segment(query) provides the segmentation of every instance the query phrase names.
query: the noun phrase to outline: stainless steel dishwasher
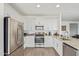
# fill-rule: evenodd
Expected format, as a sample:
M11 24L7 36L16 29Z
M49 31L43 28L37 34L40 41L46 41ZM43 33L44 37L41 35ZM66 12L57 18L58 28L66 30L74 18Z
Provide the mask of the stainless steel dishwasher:
M77 56L77 51L79 51L75 48L65 43L63 45L63 55L66 56Z

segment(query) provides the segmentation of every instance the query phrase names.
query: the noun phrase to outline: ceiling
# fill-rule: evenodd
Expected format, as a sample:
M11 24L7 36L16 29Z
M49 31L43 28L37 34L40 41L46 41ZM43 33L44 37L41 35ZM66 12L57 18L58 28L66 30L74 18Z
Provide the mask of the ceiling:
M61 11L62 15L62 19L65 20L74 20L72 21L76 20L74 21L79 21L79 3L65 3L61 4L57 3L39 3L40 4L40 8L38 8L36 7L37 3L9 3L9 5L10 5L16 10L23 16L30 16L28 15L33 16L59 16ZM56 5L59 4L60 6L60 8L56 8Z

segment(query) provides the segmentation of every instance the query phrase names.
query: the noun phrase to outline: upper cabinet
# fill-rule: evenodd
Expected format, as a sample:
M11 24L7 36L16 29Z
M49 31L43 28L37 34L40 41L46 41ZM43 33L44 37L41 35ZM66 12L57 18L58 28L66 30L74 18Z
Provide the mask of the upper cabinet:
M55 30L56 31L60 29L58 28L60 24L59 21L60 23L60 18L57 16L27 16L27 19L25 24L24 22L25 26L24 25L26 31L27 30L31 30L35 31L35 26L43 26L45 31L51 31Z

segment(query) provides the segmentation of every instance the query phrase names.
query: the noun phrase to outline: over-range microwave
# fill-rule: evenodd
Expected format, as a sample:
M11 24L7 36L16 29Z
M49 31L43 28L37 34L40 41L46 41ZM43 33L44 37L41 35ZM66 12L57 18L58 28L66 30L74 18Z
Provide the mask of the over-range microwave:
M35 30L44 30L44 26L35 26Z

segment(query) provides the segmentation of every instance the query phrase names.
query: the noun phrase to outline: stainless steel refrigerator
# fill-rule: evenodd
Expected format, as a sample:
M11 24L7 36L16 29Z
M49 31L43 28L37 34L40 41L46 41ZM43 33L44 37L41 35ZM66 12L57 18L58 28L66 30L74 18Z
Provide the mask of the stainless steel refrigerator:
M4 56L17 55L17 57L19 53L20 54L20 52L18 53L12 54L16 51L20 49L18 48L22 48L19 50L23 50L24 39L23 38L23 31L24 33L23 28L23 23L20 22L10 17L4 17Z

